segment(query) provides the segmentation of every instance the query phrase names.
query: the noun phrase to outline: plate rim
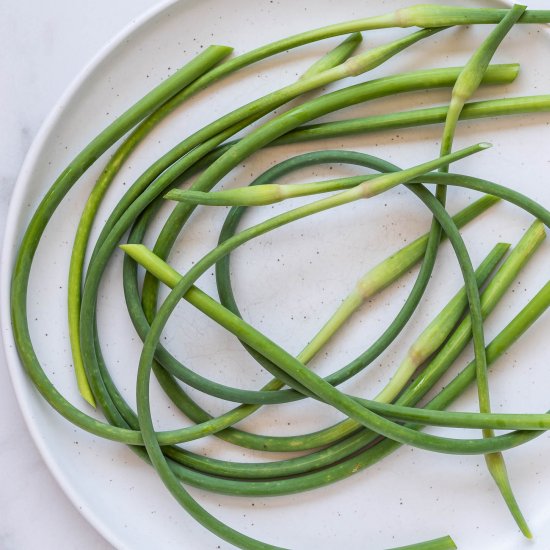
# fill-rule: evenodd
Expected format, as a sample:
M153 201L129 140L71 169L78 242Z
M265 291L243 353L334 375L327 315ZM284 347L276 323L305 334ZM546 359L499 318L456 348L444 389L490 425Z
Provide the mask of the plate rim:
M3 348L10 379L23 420L40 455L56 482L75 508L97 532L116 548L126 548L126 543L102 521L94 510L80 496L56 461L50 449L45 443L33 419L32 414L24 394L27 390L23 387L28 383L18 355L11 324L11 302L10 295L12 272L16 249L15 244L18 240L16 233L16 223L24 201L26 186L22 184L28 179L32 168L38 158L44 142L64 111L64 107L79 90L92 73L130 37L176 4L186 0L160 0L158 3L132 19L118 31L85 63L54 104L39 128L25 157L15 182L10 196L0 259L0 325Z

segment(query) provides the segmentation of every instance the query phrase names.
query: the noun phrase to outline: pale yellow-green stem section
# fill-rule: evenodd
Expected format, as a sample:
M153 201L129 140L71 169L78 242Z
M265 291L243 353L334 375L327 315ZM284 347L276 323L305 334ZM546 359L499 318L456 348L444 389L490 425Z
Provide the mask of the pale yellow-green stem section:
M336 66L347 60L353 53L363 40L361 32L350 34L344 41L314 63L308 68L300 78L301 81L323 72Z
M400 392L414 373L431 355L437 351L447 338L462 316L468 303L465 287L462 288L448 303L424 330L409 349L407 355L383 390L375 397L375 401L390 403ZM494 254L499 260L511 246L506 243L498 243L488 259ZM478 280L478 284L484 282Z
M478 8L463 7L432 4L419 4L399 9L385 16L378 16L376 23L388 22L395 26L406 27L412 26L427 27L433 27L472 24L496 24L502 21L509 13L510 9ZM550 19L550 10L528 10L520 15L518 23L545 23Z
M526 6L515 5L489 35L470 58L459 75L453 89L445 124L441 147L441 155L448 154L451 150L456 126L461 112L464 105L478 89L489 64L497 48L503 39L525 10Z
M270 184L242 187L214 192L205 192L188 190L172 189L164 195L165 199L196 204L205 204L213 206L260 206L273 204L291 198L306 196L328 192L346 190L379 175L362 175L357 176L338 178L309 183L289 184Z
M516 277L545 239L545 231L543 222L536 220L525 233L511 252L481 295L481 305L482 315L484 319L489 315ZM415 391L423 387L430 387L433 372L438 372L441 376L441 366L445 364L450 365L456 358L471 337L472 323L469 314L458 326L434 359L429 363L422 375L413 382L411 386L416 386ZM370 278L373 290L377 280L384 280L383 274L385 261L374 269L380 273L378 278L371 271L363 278L366 283ZM358 423L348 418L340 424L340 434L349 434L358 428ZM337 311L333 319L329 321L334 332L338 329L335 323L345 321L345 311ZM388 260L395 260L393 268L398 270L401 257L400 251ZM316 337L319 343L315 343L318 350L325 343ZM330 330L323 327L325 336L330 336ZM359 293L355 289L353 293L357 299ZM349 306L344 306L344 310L352 308ZM352 304L351 298L348 303ZM416 241L409 246L414 245Z
M512 491L506 465L502 453L492 453L484 455L487 466L490 473L498 487L502 496L516 523L525 537L529 539L534 538L525 518L520 510L519 505ZM491 429L482 429L483 437L492 437L495 431Z
M524 12L527 7L519 5L514 5L474 53L468 61L459 75L453 89L444 127L440 151L441 156L451 152L456 126L464 105L468 101L478 88L490 62L497 48L510 30ZM487 466L514 518L524 535L530 539L531 533L521 512L513 494L506 470L502 453L495 453L486 457ZM487 367L484 346L474 338L474 344L481 355L476 354L476 376L480 412L491 412ZM445 197L446 192L445 188L438 188L437 192L440 200ZM494 431L486 429L483 433L484 437L490 437L494 435ZM439 171L448 172L448 166L442 166Z
M95 407L96 403L85 372L80 343L80 329L81 288L84 269L84 262L88 241L97 211L105 195L121 166L154 126L170 113L159 108L143 121L114 153L107 163L88 198L85 205L76 231L70 263L68 282L68 310L69 332L73 362L73 366L79 391L83 398L91 405ZM182 75L185 71L189 76L182 84L183 90L191 82L209 70L225 57L232 53L233 49L228 46L210 46L178 72Z
M456 125L465 102L473 95L478 88L485 74L491 60L497 48L509 31L525 10L525 6L515 5L505 16L474 53L461 71L453 87L451 100L444 127L440 153L443 157L451 152ZM477 360L477 378L480 412L490 412L490 403L486 360L485 360L484 345ZM445 188L437 187L437 193L440 199L445 197ZM448 172L448 166L443 166L438 170ZM481 346L481 343L474 338L474 346Z
M347 189L339 193L317 202L325 201L333 206L364 198L369 198L431 171L491 147L490 143L480 143L465 148L454 153L438 158L408 169L374 176L370 175L342 178L309 184L298 184L286 185L268 184L260 186L250 186L213 192L205 192L186 190L172 190L165 194L166 199L212 206L245 206L269 204L294 196L300 196L334 190L341 187ZM313 208L318 203L311 203Z
M371 269L358 280L354 288L342 302L335 312L312 339L301 353L299 357L302 362L307 363L321 350L328 341L363 303L393 283L410 269L422 258L428 244L429 232L413 241ZM496 198L486 195L468 207L475 211L479 207L484 209L494 204ZM452 218L459 229L472 218L468 217L461 217L465 210Z

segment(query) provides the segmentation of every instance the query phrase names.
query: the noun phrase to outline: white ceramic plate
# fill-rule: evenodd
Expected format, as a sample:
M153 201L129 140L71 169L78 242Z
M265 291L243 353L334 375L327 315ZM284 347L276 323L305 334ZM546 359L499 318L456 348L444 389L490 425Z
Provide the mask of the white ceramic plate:
M521 539L479 457L442 456L405 447L374 467L336 485L300 495L267 499L230 498L191 489L198 501L228 524L264 541L292 548L384 548L451 534L461 548L547 548L550 544L550 505L547 498L550 475L546 466L550 440L544 436L523 448L506 453L514 489L536 536L534 545ZM39 135L24 166L11 203L3 258L2 315L8 326L9 279L17 244L32 212L49 185L70 159L96 134L148 90L209 43L230 44L239 53L282 36L334 22L392 10L400 3L322 0L297 3L290 0L188 1L163 7L126 32L86 70L59 103ZM429 215L404 191L396 190L386 196L301 222L258 240L234 254L235 288L246 318L288 349L297 353L363 272L429 226ZM118 548L229 548L189 518L168 494L154 472L123 446L97 439L71 426L45 404L23 374L9 332L5 346L19 403L44 458L68 495L105 537ZM70 194L48 228L33 269L28 313L37 352L53 382L78 406L84 407L74 385L65 319L66 275L74 229L80 209L101 167L101 160ZM335 41L328 41L258 65L200 95L158 128L126 165L107 197L100 222L129 185L154 159L188 133L231 108L292 80ZM550 169L548 114L460 124L455 147L483 140L493 141L494 149L456 164L455 169L515 187L547 205L550 201L547 183ZM249 360L232 338L184 305L166 331L167 345L189 365L221 381L256 388L268 377ZM542 336L549 320L546 316L500 362L491 383L495 411L539 411L548 409ZM244 183L274 160L314 148L347 148L373 152L404 166L437 156L440 126L272 150L256 156L223 184ZM119 262L108 270L99 305L100 329L113 374L130 402L134 401L133 379L140 350L123 306ZM460 273L446 245L425 301L401 339L358 379L344 388L370 397L382 385L418 332L460 284ZM520 78L510 86L479 91L478 98L544 93L550 89L547 67L550 38L543 28L518 26L497 54L496 62L519 61L523 67ZM412 275L363 308L344 335L337 337L314 367L323 374L354 357L383 329L401 304L412 281ZM411 69L461 64L489 28L450 30L414 47L374 73L372 77ZM507 205L501 205L463 232L476 264L498 239L515 243L531 221L529 216ZM252 417L243 426L266 433L303 433L335 421L340 416L318 405L299 403ZM543 245L536 262L529 265L487 323L488 338L494 336L543 284L549 271L548 245ZM202 211L195 217L190 236L180 239L171 261L182 270L214 243L224 209ZM343 117L446 102L449 91L435 91L380 101L342 113ZM211 440L190 445L193 449L241 461L260 458ZM187 422L168 407L155 385L153 391L159 428L175 427ZM473 199L475 194L453 190L448 201L454 211ZM406 31L367 32L365 44L378 44ZM455 405L456 410L476 409L473 390ZM248 216L248 225L279 210L279 205ZM227 405L201 399L212 413L227 409ZM210 274L201 279L202 289L214 292ZM328 174L328 169L302 173L307 179ZM458 360L462 364L470 358L470 350Z

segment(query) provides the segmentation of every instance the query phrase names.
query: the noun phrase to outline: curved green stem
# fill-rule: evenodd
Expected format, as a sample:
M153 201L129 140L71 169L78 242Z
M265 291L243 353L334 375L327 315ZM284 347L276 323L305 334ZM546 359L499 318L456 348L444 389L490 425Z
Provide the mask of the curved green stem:
M68 282L68 304L69 334L73 359L73 364L79 390L81 394L90 405L95 406L95 400L87 379L81 356L80 343L79 322L81 299L81 288L85 254L94 218L106 192L121 166L142 140L149 132L169 111L160 109L155 110L131 135L116 151L109 160L97 181L84 207L76 232L70 262ZM233 49L223 46L210 46L183 69L185 73L184 78L178 78L178 86L176 90L186 87L231 53Z
M442 537L410 545L402 546L387 550L456 550L457 546L456 545L451 537L447 535L447 536Z

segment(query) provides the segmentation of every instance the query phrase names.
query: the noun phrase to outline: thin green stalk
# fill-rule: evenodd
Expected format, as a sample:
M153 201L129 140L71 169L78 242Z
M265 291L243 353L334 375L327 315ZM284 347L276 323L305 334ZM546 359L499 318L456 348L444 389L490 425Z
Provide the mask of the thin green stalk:
M507 15L503 18L466 63L454 86L444 127L440 151L440 155L446 155L451 151L456 125L461 111L465 103L477 90L485 72L497 48L525 10L526 6L514 5ZM488 469L496 483L516 522L525 536L531 538L531 533L515 499L507 474L503 456L499 453L485 456ZM483 326L480 322L473 322L472 327L472 333L475 353L477 361L477 376L478 396L480 412L490 412L490 395L489 390ZM446 188L438 185L436 193L444 199ZM494 434L489 430L484 430L483 435L488 437ZM443 166L439 171L448 172L448 166Z
M220 65L196 81L183 96L187 98L187 93L192 94L202 90L214 82L235 71L269 57L300 46L328 38L362 31L386 28L395 26L404 27L446 27L455 25L488 24L498 23L507 14L509 10L497 9L448 7L436 5L418 5L387 14L353 20L335 24L304 32L272 42L240 55ZM550 22L550 10L527 10L520 19L519 23L537 24ZM177 94L167 107L172 109L179 105L180 98Z
M81 357L79 333L78 329L81 298L81 285L86 249L94 218L98 208L106 192L122 164L149 131L151 124L141 126L142 132L134 132L131 139L127 139L110 159L96 183L86 203L76 231L71 257L68 282L68 312L70 331L69 330L73 362L73 366L79 390L83 398L91 405L95 407L95 400L87 379ZM185 71L184 75L180 72L176 93L209 70L221 60L226 57L232 52L232 48L224 46L210 46L179 71ZM152 117L156 124L160 119ZM142 131L146 127L147 131Z
M356 118L315 124L303 125L294 130L290 131L273 141L271 145L291 144L322 139L347 136L394 129L399 129L441 123L445 122L449 106L442 106L422 109ZM550 94L496 99L466 103L460 115L459 121L493 117L546 112L550 112ZM230 141L219 147L200 163L202 169L218 158L235 143ZM297 193L292 196L302 196Z
M457 546L456 545L451 537L447 535L447 536L442 537L414 544L392 548L387 550L456 550Z
M515 190L486 180L463 174L446 174L433 172L425 175L411 182L411 185L426 183L434 183L449 186L455 186L477 191L495 196L519 207L541 221L548 228L550 228L550 211L546 209L543 205Z
M521 201L518 196L515 200L516 204L521 204ZM544 211L539 208L538 213L544 217ZM480 190L484 191L487 189L478 186L477 189ZM334 161L343 160L341 159L335 157ZM535 215L537 212L537 210L529 210L532 211ZM345 153L340 153L338 154L342 155ZM491 191L492 189L493 188L488 189ZM548 219L548 216L545 218ZM525 198L522 199L525 200Z
M214 139L209 140L215 143L210 147L204 140L210 135L216 135L231 122L241 119L247 109L241 108L200 130L182 142L158 161L140 177L117 206L102 230L90 262L93 268L88 270L82 301L81 316L81 343L83 360L96 398L102 394L102 407L107 404L108 398L96 373L95 360L96 352L93 346L93 328L89 322L93 315L96 291L102 271L111 252L122 235L147 204L190 167L217 144ZM304 104L306 118L317 116L322 112L329 112L352 102L363 101L369 98L411 89L420 86L439 86L459 73L460 69L446 69L415 72L376 80L325 95L321 98L312 100ZM492 67L487 73L487 80L492 81L501 79L508 80L517 70L517 66ZM211 184L209 177L205 182L200 176L193 186L199 189ZM289 123L277 117L275 125L277 129ZM184 157L179 159L168 169L164 169L183 153L193 150ZM231 132L234 127L230 127L226 132L226 136ZM152 177L158 178L151 186ZM264 126L272 126L268 121ZM292 124L297 122L291 117ZM265 101L261 105L266 106Z
M121 245L124 251L155 277L172 289L182 277L174 269L142 245ZM530 426L526 429L538 429L546 425L550 426L550 417L538 415L505 415L493 418L489 415L484 417L474 415L459 418L451 413L449 416L443 415L432 417L437 425L450 423L457 424L461 422L491 422L495 425L503 426L507 421L517 426ZM508 245L497 245L478 269L479 282L481 283L506 252ZM194 286L185 294L184 298L200 310L208 314L213 306L212 299ZM203 422L202 426L206 429L208 424L213 427L216 423L223 428L229 424L221 424L220 420L225 422L232 416L234 423L257 409L259 407L241 406L212 421ZM371 404L373 409L393 418L409 420L416 417L416 409L404 408L395 408L391 405L385 407L375 404ZM273 391L281 387L281 382L275 379L262 389ZM301 361L305 362L303 358L308 356L308 346L297 356ZM200 426L194 426L186 430L190 432L195 431ZM369 405L373 402L360 399L361 402ZM209 433L203 430L202 435Z
M409 349L405 357L386 385L376 397L376 401L388 403L394 400L418 368L427 361L430 356L436 352L445 341L460 319L468 303L466 289L462 288L420 334ZM504 250L508 249L510 245L503 243Z
M275 195L280 196L285 193L279 189L290 185L269 184L267 194L258 193L249 188L236 188L231 190L207 193L199 191L172 189L164 195L164 198L190 204L203 204L213 206L248 206L253 203L257 206L272 204ZM479 191L483 189L495 199L502 199L527 208L527 211L538 217L546 218L546 210L541 205L510 188L464 174L450 174L448 179L435 173L431 172L422 177L414 178L411 183L420 183L424 182L445 185L460 186ZM368 182L379 176L371 174L345 177L308 183L297 184L289 194L293 197L308 196L323 193L346 190L357 186L361 183ZM324 153L344 154L346 151L325 151ZM300 188L304 188L304 193L300 192ZM465 179L461 184L461 178Z
M291 198L307 196L347 189L354 187L376 176L372 175L360 175L349 177L332 179L309 183L289 184L264 184L260 186L248 186L214 192L205 192L189 190L172 189L164 195L164 199L198 205L219 206L260 206L273 204Z
M429 233L409 245L374 268L359 281L356 287L344 301L335 313L308 345L308 353L303 359L313 356L328 340L354 311L367 299L390 284L407 271L419 260L426 251L429 243ZM269 169L252 183L252 187L261 186L280 177L290 171L313 164L332 162L354 164L383 171L390 171L398 168L388 163L381 163L368 155L347 151L325 151L307 153L293 157ZM395 338L410 316L422 294L422 288L429 278L428 270L422 276L422 269L411 294L413 298L407 299L402 311L378 340L355 361L329 376L332 384L339 384L372 362ZM229 264L229 254L216 263L217 284L221 302L235 313L239 314L231 288ZM238 207L230 210L220 234L220 243L233 235L246 208ZM496 198L485 195L480 201L472 204L470 212L473 216L479 206L478 215L484 208L484 204L489 204ZM166 241L161 241L163 246L155 247L154 251L166 258L167 254ZM466 218L457 215L453 220L459 226L466 222ZM291 390L284 390L288 395L292 395ZM171 225L173 233L178 231Z
M406 170L389 173L372 177L360 176L361 182L354 178L353 180L354 185L346 186L347 190L328 198L317 201L319 203L324 202L328 208L361 198L369 198L373 197L422 174L431 171L446 161L453 162L491 147L489 143L484 142L473 145L451 154L419 165L413 170L409 168L411 176L405 174ZM245 187L214 192L207 192L172 190L164 196L168 199L175 200L197 204L221 206L242 205L242 197L248 194L255 196L257 190L261 193L263 187ZM329 180L327 186L339 185L344 181L348 183L348 178L342 178L337 180ZM267 187L267 193L271 192L274 187ZM186 199L191 193L192 201Z
M330 467L312 471L313 461L309 471L302 476L284 479L274 479L248 482L241 486L238 494L252 496L279 495L305 491L336 482L375 464L399 448L400 444L387 439L381 441L372 447L377 435L370 432L363 432L351 437L347 441L359 440L355 449L349 445L351 452L347 459L334 463ZM550 281L537 294L506 326L487 347L488 362L496 367L500 365L496 360L550 307ZM459 374L424 407L429 410L439 410L448 407L475 381L475 362L473 361ZM243 472L270 470L271 464L232 463L231 467ZM500 437L517 439L520 443L526 443L544 432L517 432ZM176 463L172 463L173 470L184 482L197 483L191 476ZM219 484L215 490L230 494L234 486L230 481L224 489ZM314 456L286 460L286 464L303 462ZM422 429L419 424L408 424L413 429ZM210 460L210 465L214 466L222 461ZM228 475L229 472L222 473L218 470L218 475ZM319 451L314 455L321 455L324 451ZM345 445L346 441L333 447ZM204 485L196 485L204 488Z
M508 12L470 58L460 74L453 88L451 98L445 123L441 145L441 155L447 154L451 151L456 125L464 105L477 90L488 66L497 48L514 25L524 12L527 7L515 4Z
M550 426L550 414L546 413L535 414L529 413L514 413L446 412L439 411L434 415L435 411L414 407L410 407L382 402L377 398L373 400L355 398L360 402L373 411L390 419L413 422L424 425L465 428L483 428L505 430L548 430Z
M428 236L424 235L411 243L373 269L365 279L369 279L372 294L390 284L409 269L425 252ZM228 413L221 418L214 420L186 397L179 385L172 381L169 374L160 367L155 369L155 373L165 391L184 412L192 418L194 422L202 424L206 428L208 424L214 431L232 415L234 423L257 410L257 406L241 405L232 413ZM231 435L227 432L220 436L229 441L251 448L278 450L296 450L298 441L296 438L278 438L240 437L240 433L231 431ZM124 262L124 288L129 311L132 318L139 312L139 302L135 264L128 262L128 255ZM495 197L485 196L456 215L453 219L458 226L462 226L495 202ZM269 179L269 173L279 173L289 166L298 166L311 160L317 155L309 153L294 159L290 159L271 169L264 176ZM141 219L132 231L128 242L134 243L140 242L143 236L145 219ZM304 363L315 353L312 348L315 347L315 339L301 352L300 357ZM275 379L266 385L262 390L266 392L272 392L283 385ZM238 220L235 210L229 218L233 226ZM168 277L153 272L153 276L158 276L166 283ZM281 445L285 439L288 439L289 447L284 449ZM222 233L230 228L226 221ZM329 338L335 331L326 331ZM250 444L258 439L257 447ZM217 270L223 263L217 262ZM311 445L316 446L320 445L312 441ZM149 264L147 269L154 269ZM305 437L300 439L305 444ZM140 263L145 261L142 256ZM186 400L183 407L182 400Z
M518 243L513 249L507 259L487 286L481 297L481 308L482 316L486 318L515 279L526 262L535 252L539 248L546 236L543 224L539 221L535 221L524 234ZM424 385L432 387L434 381L441 377L446 367L456 359L470 338L471 330L471 317L466 317L455 331L443 348L426 369L412 383L409 388L409 394L413 395L417 392L424 394Z
M445 123L441 144L440 155L446 155L451 151L456 125L461 111L465 103L477 90L485 72L497 48L525 10L526 6L514 5L507 15L503 18L466 63L454 86ZM523 534L528 538L532 537L530 530L519 508L510 484L502 454L498 453L484 456L489 471L496 483L513 517ZM487 364L485 353L484 333L482 324L477 322L472 325L473 342L477 360L477 378L478 396L480 412L490 412L490 395L488 381ZM443 197L447 188L438 185L437 192ZM487 437L494 435L491 430L484 430L483 434ZM447 172L449 167L441 167L440 171Z
M448 111L448 106L436 107L364 117L301 126L275 140L274 144L286 144L312 140L322 139L394 129L398 129L445 122ZM530 96L488 100L466 103L459 116L459 121L500 116L506 116L550 111L550 95Z
M478 8L458 7L433 4L420 4L397 10L391 18L400 22L395 26L407 27L411 25L423 27L430 27L479 24L499 24L509 13L510 9ZM526 10L519 19L517 23L546 23L550 17L550 10Z
M458 69L441 71L423 71L386 79L381 79L328 94L319 101L312 100L305 111L309 117L318 115L321 110L325 112L355 101L366 100L369 96L378 97L390 91L395 92L401 89L405 90L419 85L418 77L422 77L422 86L433 86L441 85L440 77L453 75ZM126 207L120 219L116 224L117 228L109 238L109 244L102 245L102 260L94 263L103 266L107 259L110 251L118 239L148 202L160 192L176 177L180 175L183 166L187 167L193 164L183 158L178 164L163 173L161 177L140 196L130 208ZM98 267L94 275L95 282L91 284L91 276L92 270L89 270L84 291L84 295L88 292L89 300L83 300L81 319L91 316L94 305L91 301L96 289L102 267ZM83 353L89 357L90 365L93 365L95 352L92 347L92 331L82 332ZM195 140L201 139L210 132L218 129L218 123L208 129L198 132L190 140L186 140L186 147L190 147ZM510 71L514 72L517 67L503 67L502 77L509 78ZM499 73L498 69L494 68L487 73L487 79L494 79ZM96 260L100 250L97 246L92 259ZM205 183L197 181L194 186L199 187ZM280 127L282 121L278 121L276 126ZM141 182L148 181L148 177Z
M487 439L478 440L475 444L470 441L453 441L452 446L443 439L424 434L426 438L418 438L411 432L380 417L365 409L307 369L298 361L230 312L221 310L217 303L214 319L231 332L235 331L241 339L271 361L285 373L316 394L320 399L329 403L367 427L392 438L435 450L450 452L462 451L467 452L479 451L488 443ZM217 257L227 253L230 246L234 247L255 235L263 224L244 231L238 236L227 241L194 265L187 275L183 277L162 306L154 320L145 340L138 375L138 417L146 423L151 422L148 400L149 373L162 327L179 300L189 289L193 281L211 262L215 262ZM452 223L440 205L427 191L420 193L419 189L410 188L416 193L429 205L452 239L453 245L457 246L456 234L452 230ZM144 434L144 442L148 448L158 446L156 441L147 440ZM490 452L498 450L494 446Z
M299 143L309 141L354 135L380 131L444 123L448 112L448 105L391 113L313 124L304 124L274 140L271 145L278 145ZM544 112L550 112L550 95L540 95L495 99L466 103L460 115L459 121L493 117ZM212 158L205 162L204 167L220 156L235 143L230 141L211 154Z
M356 32L349 35L345 40L314 63L301 75L300 79L307 79L315 75L323 72L336 66L341 64L349 58L362 42L363 38L361 32Z

